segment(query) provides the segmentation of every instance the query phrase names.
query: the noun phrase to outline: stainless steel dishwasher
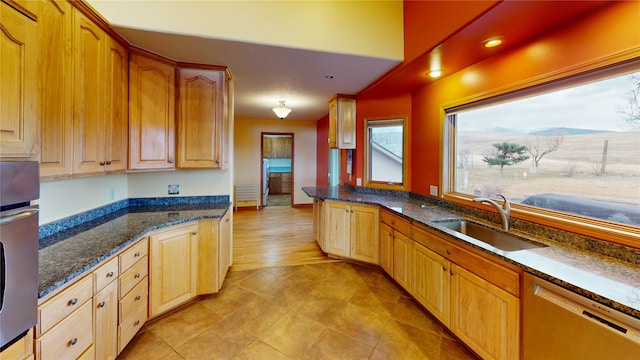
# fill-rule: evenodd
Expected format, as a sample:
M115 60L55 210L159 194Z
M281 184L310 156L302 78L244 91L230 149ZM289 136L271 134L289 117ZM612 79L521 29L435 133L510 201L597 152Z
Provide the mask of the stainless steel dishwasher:
M560 359L564 360L579 359L613 359L617 360L630 359L640 359L640 320L610 308L534 276L524 273L524 293L522 306L523 316L523 359L528 360L538 359L543 360Z

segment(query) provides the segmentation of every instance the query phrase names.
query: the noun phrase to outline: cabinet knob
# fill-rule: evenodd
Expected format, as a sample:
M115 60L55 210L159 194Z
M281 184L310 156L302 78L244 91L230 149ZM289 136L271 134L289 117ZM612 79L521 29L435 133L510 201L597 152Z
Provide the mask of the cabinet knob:
M99 302L98 308L103 308L105 306L105 302L103 300L100 304Z
M455 275L453 271L454 270L450 270L450 275L453 275L451 276Z
M136 252L134 255L134 257L140 257L141 253L140 252Z
M139 294L138 296L136 296L134 300L137 301L138 301L142 298L141 297Z
M111 272L107 273L107 278L113 277L114 274L112 270Z
M138 320L134 322L134 326L138 326L140 323L140 321Z
M100 162L99 165L101 166L103 166L107 163L103 162Z
M70 300L68 304L70 306L74 305L76 304L78 300L77 298L74 298Z
M447 268L444 266L442 267L443 271L447 271Z
M220 161L219 160L215 160L215 162L216 164L220 164Z
M197 235L197 231L193 231L192 234L193 235Z
M449 256L452 252L450 249L447 249L446 252Z
M78 340L77 338L74 338L69 341L69 345L72 346L76 344Z
M392 220L391 223L393 225L395 225L395 220Z
M138 273L133 277L137 279L140 278L141 274L139 273Z
M106 165L111 165L112 164L112 160L111 162L110 160L106 162Z
M168 163L172 164L175 162L173 161L175 160L171 159L167 161L169 162Z

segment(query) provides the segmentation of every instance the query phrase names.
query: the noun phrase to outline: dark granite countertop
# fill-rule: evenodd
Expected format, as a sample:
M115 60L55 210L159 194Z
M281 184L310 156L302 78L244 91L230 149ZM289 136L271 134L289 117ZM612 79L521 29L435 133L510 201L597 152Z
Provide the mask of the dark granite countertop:
M382 195L355 191L339 187L303 187L303 191L309 196L315 198L379 205L412 221L423 224L452 237L452 241L459 241L518 266L530 273L598 302L640 319L640 267L635 263L617 260L616 258L595 252L582 250L550 240L543 234L525 233L512 229L512 234L547 245L546 247L513 251L505 251L467 236L455 232L437 224L441 220L466 218L467 216L440 207L426 201L406 196Z
M87 271L129 245L144 237L147 233L161 228L206 218L219 218L225 215L232 204L228 202L168 205L136 206L126 206L96 218L45 236L40 236L38 297L42 298L66 283L82 275Z

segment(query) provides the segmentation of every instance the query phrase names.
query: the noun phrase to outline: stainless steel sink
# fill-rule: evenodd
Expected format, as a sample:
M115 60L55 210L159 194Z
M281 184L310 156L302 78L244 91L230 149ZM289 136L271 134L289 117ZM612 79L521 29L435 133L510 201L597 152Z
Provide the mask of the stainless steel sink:
M496 229L492 229L483 225L469 221L460 219L455 220L436 221L436 224L450 229L478 240L505 251L514 251L544 247L547 247L544 244L527 241L500 231Z

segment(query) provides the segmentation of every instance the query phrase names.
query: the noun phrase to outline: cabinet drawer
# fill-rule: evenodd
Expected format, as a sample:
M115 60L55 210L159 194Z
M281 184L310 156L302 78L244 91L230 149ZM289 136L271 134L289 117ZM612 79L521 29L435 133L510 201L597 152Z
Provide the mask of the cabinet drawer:
M411 237L411 224L410 222L392 214L386 211L380 211L380 221L390 226L395 230L404 234Z
M143 239L125 251L119 256L120 262L120 273L122 274L143 257L148 254L148 238Z
M140 329L144 324L147 318L147 306L141 306L137 308L136 307L136 311L125 318L121 325L118 326L118 342L119 352L121 352Z
M147 304L148 294L148 278L145 278L137 284L129 293L120 300L119 312L119 323L122 323L124 319L128 317L129 314L135 313L138 307L143 306L146 308Z
M469 271L481 277L515 296L519 297L520 291L519 280L520 274L504 267L492 260L482 257L460 247L426 230L413 226L413 240L421 244L449 260L465 268Z
M56 324L77 309L81 307L88 300L92 298L93 292L93 276L88 276L44 303L38 310L38 335L46 332Z
M36 341L36 345L37 359L44 360L50 359L54 360L67 359L76 359L88 348L93 344L93 336L92 303L91 301L85 303L79 309L66 318Z
M119 258L115 257L97 270L93 273L94 281L94 295L101 291L105 287L112 282L118 277L119 273L119 264L118 259Z
M148 275L148 257L144 256L143 258L128 269L128 270L121 274L119 279L120 285L120 300L143 279Z

